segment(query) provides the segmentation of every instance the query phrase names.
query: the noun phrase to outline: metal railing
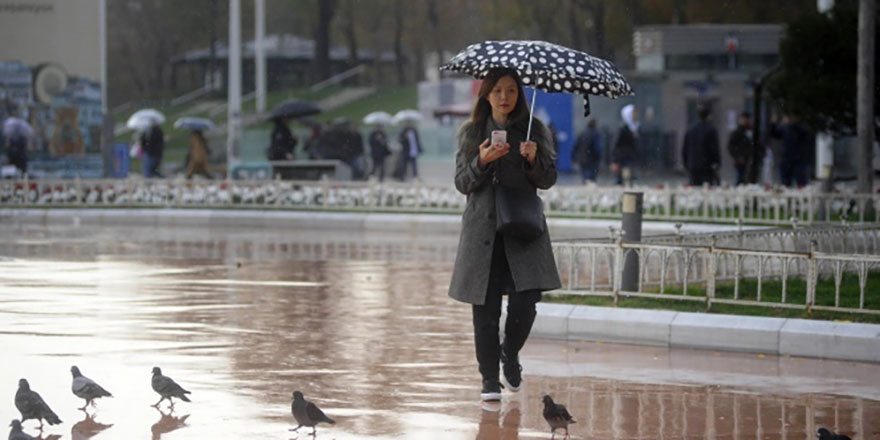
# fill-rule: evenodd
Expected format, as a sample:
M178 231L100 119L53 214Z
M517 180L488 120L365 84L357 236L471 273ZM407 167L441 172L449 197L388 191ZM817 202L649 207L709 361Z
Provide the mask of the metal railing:
M880 223L851 224L844 220L839 224L822 224L801 226L795 221L791 228L775 228L743 229L741 222L736 230L707 233L682 234L679 223L678 233L674 234L644 237L642 242L653 244L675 244L708 245L714 242L716 246L768 251L790 251L809 252L811 243L815 243L815 251L849 254L847 253L880 255Z
M360 211L392 211L461 213L467 201L452 185L336 181L292 181L264 180L188 181L179 179L71 180L0 181L0 206L58 206L227 207L273 207L293 209L329 209ZM644 193L644 218L652 220L789 225L793 217L801 224L811 224L819 220L817 213L825 212L838 217L845 216L853 223L880 222L880 194L820 194L808 190L762 191L747 189L672 189L636 188ZM541 192L547 216L577 218L618 218L622 215L620 201L625 188L613 187L558 186Z
M707 310L714 304L726 304L857 313L880 314L880 304L866 302L866 287L870 271L880 269L880 255L819 253L813 244L808 252L784 251L766 251L719 247L715 245L627 243L618 242L553 242L554 250L564 287L555 293L610 297L617 303L621 297L635 297L704 302ZM638 290L626 292L621 288L623 269L627 256L635 253L639 266ZM858 294L844 293L841 288L844 278L854 274L858 285ZM817 287L833 286L833 300L817 301Z

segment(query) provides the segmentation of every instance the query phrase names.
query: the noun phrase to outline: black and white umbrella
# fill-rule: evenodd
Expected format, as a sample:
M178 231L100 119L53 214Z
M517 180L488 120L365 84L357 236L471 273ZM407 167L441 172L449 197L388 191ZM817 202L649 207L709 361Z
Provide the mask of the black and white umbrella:
M461 72L482 80L493 68L504 68L516 70L524 85L548 92L562 92L582 94L585 101L584 108L586 117L590 112L589 95L605 96L612 99L633 94L632 88L614 64L610 62L573 49L542 41L490 41L470 45L455 56L440 69ZM533 94L531 108L533 114L535 93Z

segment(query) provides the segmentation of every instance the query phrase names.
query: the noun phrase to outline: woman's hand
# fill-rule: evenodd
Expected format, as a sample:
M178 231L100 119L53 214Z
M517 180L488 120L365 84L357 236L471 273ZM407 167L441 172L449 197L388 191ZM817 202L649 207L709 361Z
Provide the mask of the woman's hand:
M490 145L488 138L482 142L479 147L479 156L478 163L481 168L485 168L490 163L498 159L508 153L510 146L508 143Z
M520 143L520 153L529 163L531 165L535 164L537 149L537 144L532 141L526 141Z

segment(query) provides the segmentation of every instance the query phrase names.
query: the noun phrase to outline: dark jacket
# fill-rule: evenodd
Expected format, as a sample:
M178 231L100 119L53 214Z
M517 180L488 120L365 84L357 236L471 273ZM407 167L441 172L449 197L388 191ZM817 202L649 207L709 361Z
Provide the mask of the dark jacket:
M164 150L164 133L159 126L154 126L145 131L141 135L140 140L142 149L144 153L149 155L152 157L162 157Z
M591 166L599 163L601 158L601 137L597 129L589 127L578 137L575 148L572 155L573 162L583 166Z
M634 165L637 161L638 156L637 141L635 134L631 131L627 125L623 125L620 129L612 155L612 163Z
M466 121L458 132L458 148L456 156L455 187L468 198L462 221L462 229L448 296L460 301L472 304L485 304L496 234L495 203L495 192L492 180L495 162L491 163L486 169L480 169L478 163L478 145L490 136L484 127L477 127ZM532 241L524 241L503 235L505 250L516 291L533 290L549 291L561 287L549 235L546 230L543 235ZM530 167L522 166L519 171L520 177L540 189L551 188L556 182L557 176L555 147L549 132L539 121L535 119L532 133L533 139L538 145L538 152L535 164ZM508 139L525 138L524 127L510 127L508 131ZM518 149L512 147L509 155L518 155Z
M282 122L276 122L271 135L271 141L269 149L267 151L267 156L268 160L287 160L287 154L293 154L297 141L288 126Z
M411 147L409 143L409 137L408 132L413 132L416 140L417 156L422 154L423 150L420 139L418 131L413 127L407 127L401 131L399 135L398 140L402 147L401 154L402 152L402 157L412 157L411 151Z
M811 135L802 125L795 123L789 123L781 126L775 124L771 125L771 136L781 140L781 152L780 156L782 161L794 164L807 164L810 160L811 154L814 150L814 143Z
M749 163L755 152L755 147L751 133L751 130L744 127L738 126L730 135L728 142L728 150L735 163L740 165Z
M720 164L719 139L717 131L708 121L699 121L688 130L685 136L682 152L682 157L683 163L686 169L691 172L702 172L716 170Z
M387 136L383 130L377 129L371 132L368 139L368 144L369 142L371 156L374 161L383 161L390 153Z

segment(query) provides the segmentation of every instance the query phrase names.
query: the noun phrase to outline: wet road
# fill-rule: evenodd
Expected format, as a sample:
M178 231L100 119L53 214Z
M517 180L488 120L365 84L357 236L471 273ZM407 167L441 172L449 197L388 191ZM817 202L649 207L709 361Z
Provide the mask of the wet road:
M477 401L479 384L472 348L469 308L448 300L446 293L457 236L434 237L276 230L241 231L229 228L102 227L69 225L33 226L6 223L0 230L0 419L18 418L12 401L19 377L26 377L65 422L46 429L43 438L84 439L189 439L298 438L290 412L290 392L300 389L338 423L318 428L318 439L491 439L550 438L541 414L540 397L547 392L569 407L578 423L572 426L573 438L618 439L799 439L812 438L817 426L830 426L863 438L880 438L880 367L866 364L598 344L531 340L523 355L527 387L495 407L486 408ZM173 412L150 407L159 397L150 389L150 370L155 365L192 392L192 403L178 403ZM83 403L70 392L71 364L109 389L116 397L100 400L90 416L77 410ZM28 421L24 430L36 436L35 422Z

